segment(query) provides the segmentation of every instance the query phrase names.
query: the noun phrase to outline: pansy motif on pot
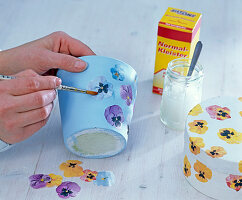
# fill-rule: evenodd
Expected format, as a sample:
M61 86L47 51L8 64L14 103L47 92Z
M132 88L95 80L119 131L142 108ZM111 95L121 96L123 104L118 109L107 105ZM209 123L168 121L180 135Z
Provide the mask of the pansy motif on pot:
M96 180L96 177L98 173L99 172L93 171L87 169L83 171L85 173L79 178L82 180L88 182L93 182L91 181Z
M51 177L48 175L40 174L36 174L29 177L30 182L30 186L35 189L37 189L41 188L46 187L47 183L51 181Z
M67 160L67 161L63 163L59 166L60 170L64 171L64 176L67 177L79 177L83 175L84 174L83 172L83 168L78 164L82 164L82 162L77 160Z
M120 94L121 98L125 100L127 105L130 106L132 102L133 97L132 94L132 89L131 85L121 85L120 90Z
M206 154L213 158L217 158L222 157L227 154L227 153L223 147L217 146L212 146L211 149L209 149L204 152L208 153Z
M104 186L110 186L114 184L115 182L115 177L113 173L114 172L108 171L104 171L102 172L98 172L98 175L96 176L96 180L92 182L95 184L99 186L101 185Z
M242 174L242 159L239 163L239 170Z
M189 148L191 152L195 155L199 154L200 152L200 148L203 148L205 145L202 138L198 137L190 137L189 140L190 141Z
M191 175L191 165L186 155L185 154L184 161L183 172L186 177L192 176Z
M205 120L195 120L192 122L188 123L188 124L190 128L189 130L192 132L200 134L203 134L208 130L207 123Z
M105 111L104 115L108 123L112 125L113 126L117 127L117 128L122 126L122 124L124 121L124 117L123 112L121 107L117 105L113 105L108 107L105 109Z
M188 115L194 116L198 116L199 114L203 113L203 112L202 108L200 104L198 104L191 110L190 111Z
M80 187L77 183L73 182L72 182L66 181L68 182L64 182L56 188L56 193L57 191L58 196L64 199L66 199L70 197L75 197L77 195L81 188Z
M98 92L98 95L92 96L98 99L108 98L112 96L113 94L113 85L111 83L107 82L106 78L103 76L99 76L94 79L95 80L90 81L87 88L88 88L88 90L94 91Z
M46 185L48 187L58 186L62 183L63 177L59 175L56 175L51 173L50 175L49 173L49 175L51 179Z
M237 132L237 131L232 128L222 128L224 129L219 129L219 132L217 134L219 138L225 141L229 144L240 144L242 141L242 133Z
M110 70L112 74L113 79L117 80L122 81L125 79L124 73L124 69L119 65L114 65L116 66L110 69L112 70Z
M230 187L232 189L236 190L238 192L242 187L242 176L235 175L231 175L231 174L226 178L226 182L229 188Z
M196 160L195 164L194 165L194 170L198 173L194 175L196 176L194 177L196 177L198 181L203 182L203 183L208 182L208 178L210 180L212 177L212 172L207 166L200 162L201 161Z
M212 119L223 120L231 118L230 113L230 109L226 107L222 107L215 105L213 105L208 107L207 106L206 110Z

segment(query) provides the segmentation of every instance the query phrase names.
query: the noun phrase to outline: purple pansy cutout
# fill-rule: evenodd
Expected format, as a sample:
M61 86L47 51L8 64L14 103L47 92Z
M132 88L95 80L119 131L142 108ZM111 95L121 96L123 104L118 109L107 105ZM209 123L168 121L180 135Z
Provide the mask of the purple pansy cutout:
M113 94L113 85L111 83L107 82L106 78L103 76L99 76L97 77L93 80L89 82L88 86L88 90L92 90L98 92L98 95L94 96L95 97L99 99L107 98L112 96Z
M56 192L58 193L59 197L66 199L70 197L75 197L77 195L81 188L80 187L77 183L73 182L66 181L68 182L64 182L56 188Z
M105 109L105 113L104 114L107 121L107 122L113 126L117 127L121 127L121 126L124 121L124 117L123 112L121 107L117 105L114 105L110 106Z
M110 69L112 70L110 70L112 74L113 79L117 80L122 81L125 79L124 72L124 70L119 66L121 65L114 65L116 66Z
M30 182L30 186L35 189L37 189L45 187L47 183L51 181L51 177L48 175L40 174L36 174L29 177Z
M133 99L132 94L132 90L131 85L121 85L120 90L120 94L121 98L125 100L127 105L130 106L132 102L132 97Z

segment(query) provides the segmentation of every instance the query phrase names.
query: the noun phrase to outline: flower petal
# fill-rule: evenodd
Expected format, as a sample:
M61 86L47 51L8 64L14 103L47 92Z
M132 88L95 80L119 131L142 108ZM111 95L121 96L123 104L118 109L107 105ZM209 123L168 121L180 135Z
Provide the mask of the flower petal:
M45 187L48 182L52 180L51 179L49 175L40 174L36 174L29 177L30 182L30 186L35 189L37 189Z
M96 180L92 182L95 184L99 186L101 185L104 186L110 186L114 184L115 182L115 177L113 173L114 172L108 171L104 171L102 172L98 172L98 175L96 176Z
M53 174L49 174L49 175L51 179L52 180L45 185L48 187L58 186L62 183L63 177L62 176Z
M115 67L110 70L112 74L113 79L121 81L123 81L125 77L124 76L124 71L120 65L115 65Z
M81 189L79 185L77 183L68 181L66 182L64 182L56 188L56 191L59 196L60 197L65 199L71 197L75 197L80 190ZM64 192L66 193L63 193Z
M116 105L114 105L107 107L105 110L105 111L104 115L108 123L112 125L112 126L116 126L117 127L121 126L122 122L124 122L124 118L122 108L120 106ZM113 120L116 118L117 118L117 121Z

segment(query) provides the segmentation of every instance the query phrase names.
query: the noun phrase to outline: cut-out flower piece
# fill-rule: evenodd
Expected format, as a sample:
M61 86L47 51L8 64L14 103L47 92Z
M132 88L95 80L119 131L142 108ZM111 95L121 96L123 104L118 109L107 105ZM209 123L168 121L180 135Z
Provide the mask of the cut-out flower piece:
M79 177L83 175L84 174L83 172L83 168L78 164L82 164L82 162L77 160L67 160L67 161L63 163L59 166L60 170L64 171L64 176L67 177Z
M84 173L85 174L81 176L80 179L87 182L93 182L91 181L96 180L96 175L97 177L98 172L89 170L88 169L83 171Z
M239 163L239 170L242 174L242 159Z
M188 115L195 116L199 115L199 114L203 113L203 112L202 108L200 104L198 104L191 110L190 111Z
M242 102L242 97L239 97L238 100Z
M117 105L114 105L110 106L105 109L105 113L104 114L107 121L107 122L113 126L117 127L121 127L121 126L124 121L124 117L123 112L121 107Z
M51 179L46 185L48 187L59 186L62 182L63 179L62 176L53 174L49 174L49 175Z
M226 178L226 182L228 186L229 187L237 191L238 192L242 187L242 176L235 175L231 175L231 174Z
M131 85L121 85L120 90L120 94L121 98L125 100L127 105L130 106L132 102L133 97L132 96L132 90Z
M77 183L73 182L71 182L67 181L69 182L64 182L56 188L56 191L59 196L60 197L64 199L66 199L70 197L75 197L77 195L81 188L80 187Z
M90 90L98 92L98 95L93 96L99 99L107 98L112 96L113 94L113 85L111 83L107 82L106 78L103 76L99 76L97 77L93 80L89 82L88 86L88 90Z
M205 120L193 120L195 121L191 122L188 124L190 128L189 130L192 132L200 134L203 134L208 130L207 123Z
M35 189L37 189L41 188L46 187L47 183L51 181L51 177L48 175L40 174L36 174L29 177L30 182L30 186Z
M213 105L208 107L207 106L206 110L212 119L223 120L231 118L230 113L230 109L226 107L222 107L215 105Z
M101 185L104 186L110 186L114 184L115 182L115 177L113 173L114 172L108 171L104 171L102 172L98 172L98 175L96 176L96 180L93 181L93 183L99 186Z
M198 137L190 137L189 140L190 141L189 148L192 153L196 155L200 153L200 148L203 148L205 145L202 138Z
M217 134L219 137L221 139L225 141L229 144L240 144L242 141L242 133L237 132L237 131L232 128L223 128L222 130L221 128Z
M124 72L124 71L121 67L120 65L114 65L116 66L110 69L112 70L110 70L112 74L113 79L117 80L122 81L125 79Z
M198 180L201 182L206 183L204 182L208 182L209 181L207 180L212 178L212 172L207 166L200 162L201 161L196 160L196 163L194 165L194 170L199 174L195 174L195 176L197 179Z
M213 158L217 158L222 157L227 154L227 153L223 147L217 146L212 146L210 150L206 150L207 155L211 156Z
M189 161L188 160L187 156L185 154L184 161L183 172L186 177L192 176L191 175L191 165Z

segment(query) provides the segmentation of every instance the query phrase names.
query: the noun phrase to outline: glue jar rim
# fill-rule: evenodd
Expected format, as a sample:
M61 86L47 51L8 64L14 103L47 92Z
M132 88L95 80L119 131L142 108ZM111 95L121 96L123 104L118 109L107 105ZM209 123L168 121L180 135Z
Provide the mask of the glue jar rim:
M174 71L175 68L179 66L183 65L187 67L188 70L191 62L191 59L185 58L178 58L169 62L168 65L166 73L168 75L176 81L179 82L184 82L189 83L197 80L203 77L204 73L203 68L201 64L197 62L197 63L194 69L192 76L188 76L180 74L179 73Z

